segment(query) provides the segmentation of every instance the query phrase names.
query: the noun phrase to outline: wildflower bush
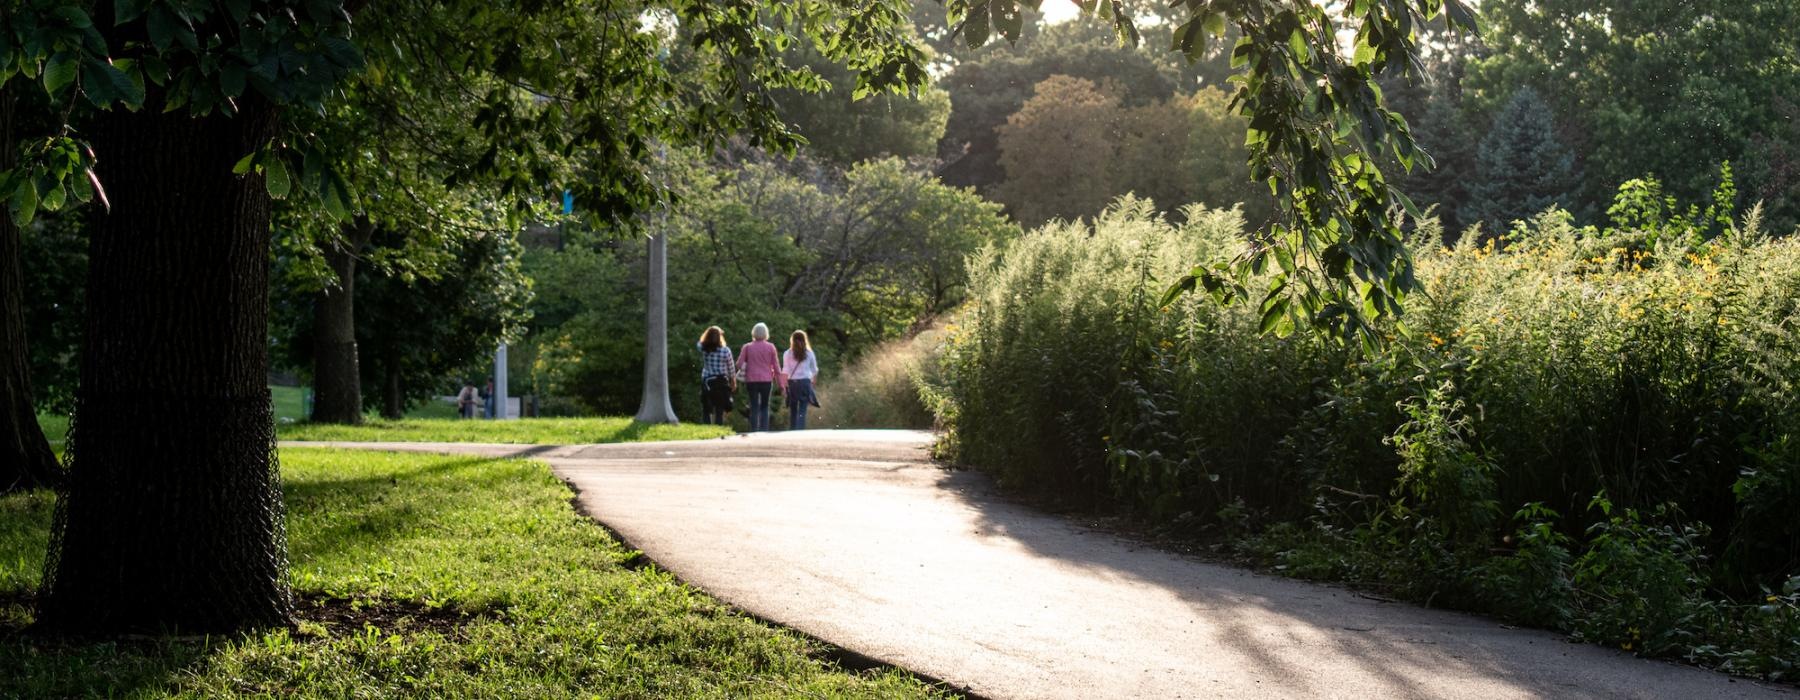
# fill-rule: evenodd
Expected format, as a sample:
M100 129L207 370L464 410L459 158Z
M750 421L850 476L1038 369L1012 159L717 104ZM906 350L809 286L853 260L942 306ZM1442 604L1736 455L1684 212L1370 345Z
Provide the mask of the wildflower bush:
M1746 673L1782 677L1800 660L1795 574L1800 573L1800 329L1800 240L1764 236L1755 211L1740 221L1722 209L1687 218L1657 214L1640 182L1620 195L1634 217L1611 228L1578 227L1555 209L1482 241L1473 231L1448 247L1433 221L1420 223L1413 246L1425 292L1410 298L1404 328L1387 326L1388 344L1370 353L1299 333L1284 339L1264 334L1257 310L1192 294L1159 308L1160 291L1198 260L1222 260L1242 250L1238 212L1190 207L1179 225L1166 222L1145 202L1124 198L1090 223L1053 223L971 260L970 304L943 347L936 407L959 461L993 472L1003 484L1071 505L1117 509L1184 535L1225 537L1241 552L1292 574L1357 581L1421 601L1487 611L1642 652L1680 656Z

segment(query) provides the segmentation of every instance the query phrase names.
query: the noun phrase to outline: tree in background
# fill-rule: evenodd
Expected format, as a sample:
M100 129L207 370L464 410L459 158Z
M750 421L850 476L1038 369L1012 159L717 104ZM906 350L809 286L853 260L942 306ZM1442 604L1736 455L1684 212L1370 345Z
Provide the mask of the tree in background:
M992 193L1023 226L1034 227L1052 219L1072 220L1096 215L1119 195L1132 193L1152 201L1161 212L1179 218L1186 204L1201 202L1218 209L1242 203L1249 221L1265 223L1273 216L1273 200L1265 184L1250 181L1243 135L1248 122L1229 109L1229 95L1215 88L1133 107L1124 106L1104 88L1085 80L1058 75L1038 83L1039 94L1022 107L1001 130L1001 162L1007 176Z
M1182 161L1182 171L1192 186L1180 200L1160 204L1174 206L1198 202L1219 210L1242 202L1245 219L1254 227L1272 220L1274 203L1266 184L1250 180L1246 163L1248 156L1242 135L1248 123L1229 108L1229 94L1217 88L1203 88L1190 98L1188 137Z
M1395 171L1395 183L1421 207L1432 207L1447 235L1459 235L1469 223L1459 213L1468 196L1467 182L1474 177L1476 153L1481 138L1470 117L1470 106L1465 103L1463 86L1467 63L1483 54L1483 48L1475 36L1454 31L1445 21L1433 21L1420 28L1421 60L1425 67L1420 75L1385 76L1381 81L1384 95L1395 110L1404 114L1420 147L1431 155L1435 166L1407 171L1389 157L1383 163ZM1485 113L1478 116L1483 123L1492 117Z
M419 401L443 393L453 382L458 385L471 374L487 372L483 364L497 343L518 336L529 316L530 284L519 263L520 245L503 229L462 231L453 237L438 239L427 254L418 250L429 235L382 227L373 228L357 256L367 262L354 268L350 285L316 276L314 252L293 250L312 241L288 237L277 259L279 265L272 297L272 331L278 363L295 368L317 386L318 377L308 370L318 366L319 345L329 337L318 332L320 315L328 312L318 288L327 283L354 294L354 342L357 353L357 412L373 411L394 420Z
M1195 172L1184 156L1190 140L1193 106L1191 98L1177 94L1168 100L1135 107L1119 107L1109 121L1113 147L1105 172L1113 195L1132 193L1151 200L1164 210L1173 211L1194 199L1196 181L1211 174ZM1229 165L1247 182L1248 169L1240 161ZM1243 124L1239 122L1238 129L1240 142Z
M855 72L827 60L815 51L800 48L796 63L819 74L830 89L814 93L797 90L784 90L779 94L781 116L798 133L808 140L807 152L812 156L847 166L869 159L885 157L914 158L935 155L950 109L949 94L938 86L922 87L916 95L877 95L858 100L853 98L856 76Z
M1121 106L1134 107L1162 102L1174 95L1176 78L1169 66L1152 58L1149 51L1122 45L1104 24L1085 18L1043 28L1040 34L1012 46L995 45L957 64L942 80L953 105L939 149L939 176L949 185L974 188L990 197L1006 176L1000 165L999 130L1032 97L1036 85L1053 74L1079 78L1113 91Z
M1574 154L1557 139L1549 106L1528 86L1514 94L1494 121L1480 145L1476 176L1469 188L1469 198L1459 214L1469 223L1482 222L1487 232L1496 234L1506 231L1514 220L1526 220L1552 206L1574 208L1579 181L1574 164Z
M514 237L499 230L464 237L451 244L449 263L435 276L410 275L365 268L359 272L358 291L357 343L367 359L360 377L366 409L378 410L384 418L399 419L411 405L444 392L451 379L493 371L486 361L498 343L515 339L529 318L530 284L520 265L520 247ZM408 243L402 233L384 231L374 243L381 248L404 248Z
M1752 139L1744 170L1748 184L1744 195L1765 203L1787 203L1787 210L1775 214L1776 219L1769 225L1779 232L1791 231L1789 224L1800 225L1800 103L1790 96L1775 99L1775 109L1785 117L1787 126L1784 133L1778 125L1773 133L1755 135Z
M1089 80L1056 74L1034 85L1033 96L999 128L999 162L1006 179L994 187L993 198L1005 204L1016 220L1029 229L1052 219L1072 220L1098 212L1115 195L1110 175L1120 101Z
M1750 153L1793 143L1790 117L1781 112L1779 99L1800 93L1800 42L1793 41L1792 28L1800 25L1800 5L1787 0L1754 0L1743 2L1692 2L1688 0L1488 0L1481 5L1490 53L1469 66L1470 99L1483 111L1493 110L1521 86L1534 86L1567 124L1563 140L1578 152L1587 176L1582 205L1597 211L1604 208L1617 184L1650 172L1665 182L1672 194L1684 200L1704 199L1710 190L1718 161L1745 162ZM1769 224L1784 232L1800 219L1800 204L1780 188L1765 189L1759 172L1745 172L1744 192L1773 194L1766 203Z

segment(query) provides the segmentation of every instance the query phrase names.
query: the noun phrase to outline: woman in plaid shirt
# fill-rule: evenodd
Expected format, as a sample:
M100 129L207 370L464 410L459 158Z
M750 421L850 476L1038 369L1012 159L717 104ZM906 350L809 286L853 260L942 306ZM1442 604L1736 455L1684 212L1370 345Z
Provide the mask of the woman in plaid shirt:
M703 423L723 425L726 417L732 409L732 395L735 390L734 361L733 353L726 343L721 327L713 326L705 330L696 347L704 357L701 379L701 401L703 412Z

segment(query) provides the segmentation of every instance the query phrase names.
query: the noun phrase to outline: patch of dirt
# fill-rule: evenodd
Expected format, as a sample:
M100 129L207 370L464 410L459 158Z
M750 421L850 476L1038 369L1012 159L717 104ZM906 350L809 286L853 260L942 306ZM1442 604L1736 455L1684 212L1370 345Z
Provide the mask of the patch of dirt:
M345 598L314 594L296 595L295 612L296 630L304 632L306 622L319 625L332 635L360 632L371 626L385 633L418 632L434 632L447 636L459 635L462 627L474 621L495 618L500 611L468 612L446 607L434 607L415 602L375 598Z

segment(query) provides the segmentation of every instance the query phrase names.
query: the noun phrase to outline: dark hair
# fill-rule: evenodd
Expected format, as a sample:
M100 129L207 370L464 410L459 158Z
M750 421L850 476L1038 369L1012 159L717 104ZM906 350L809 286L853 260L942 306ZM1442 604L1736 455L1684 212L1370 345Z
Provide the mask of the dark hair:
M809 349L809 343L807 334L802 330L795 330L790 338L790 350L794 355L796 362L803 362L807 358Z
M726 345L722 329L717 326L711 326L704 331L700 341L700 345L705 352L712 352Z

